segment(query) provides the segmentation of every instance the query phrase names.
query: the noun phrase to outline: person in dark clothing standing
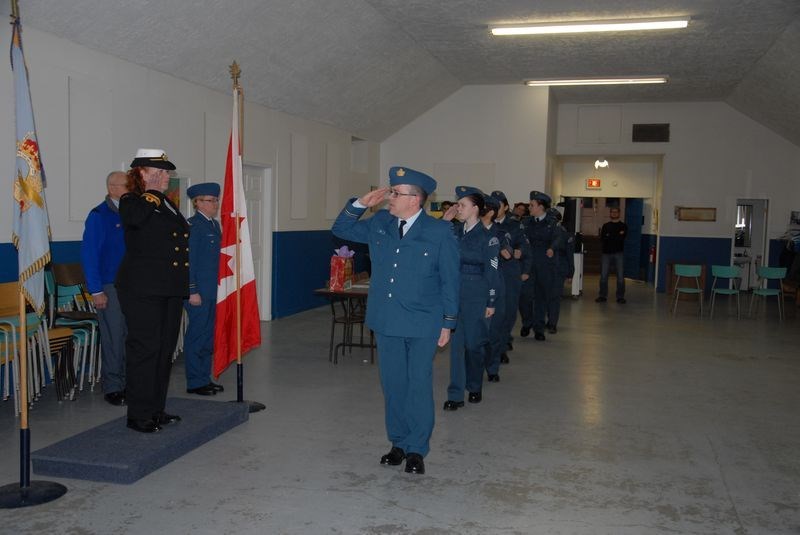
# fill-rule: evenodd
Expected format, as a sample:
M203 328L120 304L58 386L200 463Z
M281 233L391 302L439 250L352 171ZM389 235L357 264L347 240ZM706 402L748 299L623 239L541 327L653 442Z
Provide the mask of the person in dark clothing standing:
M172 354L176 346L181 321L183 300L189 293L189 225L177 207L165 195L169 182L169 171L176 169L163 151L156 149L139 149L128 173L129 192L121 197L119 211L125 235L126 251L116 276L116 288L127 325L126 352L126 379L127 427L139 432L150 433L158 431L165 425L180 421L180 416L168 414L164 411L172 361Z
M613 262L616 275L616 301L621 304L625 304L624 257L624 242L627 236L627 225L620 220L620 208L610 208L610 215L611 221L604 224L601 228L600 234L602 246L602 258L601 267L600 290L596 302L606 302L608 293L608 278L611 265Z

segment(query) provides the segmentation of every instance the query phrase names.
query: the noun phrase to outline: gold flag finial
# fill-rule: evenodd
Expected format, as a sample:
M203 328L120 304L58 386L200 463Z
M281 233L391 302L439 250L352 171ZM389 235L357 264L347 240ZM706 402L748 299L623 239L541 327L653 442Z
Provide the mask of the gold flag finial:
M230 65L229 70L233 83L234 87L239 87L239 78L241 75L241 70L236 61L235 61Z

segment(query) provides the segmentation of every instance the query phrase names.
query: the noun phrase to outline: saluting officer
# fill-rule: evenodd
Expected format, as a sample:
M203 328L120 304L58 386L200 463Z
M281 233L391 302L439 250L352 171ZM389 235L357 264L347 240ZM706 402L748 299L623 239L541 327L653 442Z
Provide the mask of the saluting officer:
M392 167L389 172L390 188L380 188L348 202L335 221L332 230L337 237L355 242L368 243L372 265L366 320L367 325L376 333L378 347L380 375L384 393L386 430L393 448L379 460L383 465L399 465L406 459L405 472L421 474L425 471L423 458L429 451L429 442L434 423L432 365L437 346L447 345L457 320L459 281L459 256L457 244L449 223L429 216L423 209L426 199L436 188L436 181L426 174L404 167ZM366 210L381 203L387 194L389 198L388 211L382 210L369 219L359 220Z
M531 250L531 267L530 278L524 283L520 300L520 313L522 320L521 337L527 337L533 327L536 341L544 341L545 317L548 302L555 275L556 263L554 250L558 237L555 231L557 223L552 217L548 217L547 212L551 204L551 199L547 194L537 191L530 191L530 209L531 217L525 220L526 231Z
M162 426L179 421L179 416L165 413L164 409L172 362L171 358L176 345L182 312L182 302L189 292L189 226L177 207L164 195L169 183L169 171L176 168L161 149L139 149L128 173L129 192L121 197L119 211L125 234L126 252L117 274L116 285L121 306L126 319L128 333L126 341L126 400L128 407L127 426L135 431L150 433L160 430Z
M499 369L501 362L501 356L505 351L508 341L504 328L505 324L506 297L505 281L500 273L498 279L494 313L490 319L489 328L489 343L485 358L485 366L488 382L500 382ZM499 246L498 261L502 262L505 258L513 258L513 249L511 245L511 236L495 222L500 209L501 202L493 196L484 194L485 213L481 218L483 224L488 230L490 235L498 240Z
M500 240L491 235L481 222L480 217L486 213L483 193L477 188L459 185L456 189L457 203L442 218L450 221L457 212L460 222L454 223L453 228L459 244L461 283L459 298L458 321L451 345L450 380L447 391L447 400L442 408L446 411L454 411L464 406L464 391L468 391L468 402L479 404L482 400L482 384L486 355L489 350L489 322L495 311L495 302L500 281L497 258Z
M510 207L506 195L501 191L497 190L492 192L491 196L499 201L500 205L495 224L510 236L510 241L513 252L509 258L501 252L499 268L504 281L506 295L502 329L505 333L507 346L510 350L513 337L511 333L516 322L521 290L524 281L528 279L531 266L531 252L524 225L510 213ZM509 359L506 352L501 352L501 363L508 363Z
M213 395L224 390L222 386L211 381L211 367L212 363L221 232L220 226L215 218L218 213L220 188L219 184L210 182L193 185L186 191L197 213L188 219L190 225L189 248L189 298L184 304L188 317L188 326L184 340L184 352L187 392L204 396Z

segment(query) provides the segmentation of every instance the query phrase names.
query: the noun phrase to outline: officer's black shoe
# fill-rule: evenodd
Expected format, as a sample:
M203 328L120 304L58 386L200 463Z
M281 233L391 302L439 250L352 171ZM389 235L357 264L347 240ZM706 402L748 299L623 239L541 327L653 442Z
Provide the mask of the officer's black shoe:
M500 378L498 374L488 374L488 382L499 382L500 380Z
M545 341L546 339L544 333L540 332L536 332L534 337L536 341Z
M468 397L468 401L471 403L480 403L482 400L482 393L480 392L470 392Z
M520 336L522 337L526 337L530 334L531 328L529 327L523 326L520 331Z
M126 402L125 399L125 392L112 392L104 395L104 400L110 404L116 406L124 406Z
M507 364L510 362L509 358L506 353L502 353L500 358L500 362L503 364Z
M206 396L216 395L217 391L210 385L206 385L200 387L187 389L186 393L195 394Z
M159 431L161 428L155 420L149 419L139 420L141 419L135 419L127 418L127 427L133 430L144 433L153 433Z
M552 334L556 334L557 332L557 327L554 325L547 325L547 328L548 332Z
M621 304L625 304L626 303L626 299L624 298L617 298L617 303Z
M210 382L207 386L212 388L217 392L224 392L224 388L222 385L212 382Z
M409 453L406 460L405 471L406 473L419 474L424 474L425 470L423 458L422 456L416 453Z
M159 426L163 426L181 421L181 417L177 415L174 415L163 412L160 412L155 415L153 419Z
M602 297L597 297L595 300L595 302L600 303L606 302L608 298L600 296Z
M443 410L448 411L454 411L458 409L459 407L463 407L465 402L461 401L458 402L450 400L448 400L444 403Z
M507 349L508 351L512 351L513 349L513 343L509 342L507 345Z
M405 453L403 449L398 447L392 447L389 453L381 457L380 462L381 465L385 465L396 466L401 464L406 457Z

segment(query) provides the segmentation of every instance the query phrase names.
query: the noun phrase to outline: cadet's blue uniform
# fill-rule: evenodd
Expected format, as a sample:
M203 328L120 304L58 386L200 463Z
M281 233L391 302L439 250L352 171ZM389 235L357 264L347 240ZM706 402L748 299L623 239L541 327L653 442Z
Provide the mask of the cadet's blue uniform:
M221 233L220 227L216 220L211 219L198 212L187 220L191 226L189 236L189 294L200 294L201 302L200 306L194 306L185 301L184 306L188 314L188 326L184 340L184 352L187 389L199 388L211 384L211 365L213 353L214 332Z
M574 235L571 235L561 224L557 224L554 233L556 237L554 245L554 257L556 261L556 268L554 274L550 297L548 301L547 316L547 327L553 331L557 327L560 314L560 307L564 284L566 278L571 278L574 273Z
M499 269L504 281L505 289L505 309L503 315L503 328L506 344L511 343L513 338L511 333L516 322L521 290L523 283L520 276L524 273L529 273L531 268L531 252L524 225L517 219L507 215L502 222L495 222L496 225L510 236L510 244L513 250L521 250L522 255L519 260L512 256L511 260L500 257Z
M502 274L498 272L496 298L494 303L495 311L489 322L489 348L485 355L485 368L488 375L497 375L500 367L501 355L505 350L508 342L507 334L504 329L506 324L505 318L507 297L507 292ZM513 257L513 249L510 243L510 235L494 222L488 230L491 237L496 238L498 242L498 261L503 263L504 259L499 252L505 250Z
M454 231L459 241L461 281L458 317L458 323L451 342L450 381L448 388L448 401L463 402L465 388L469 393L480 393L482 389L482 382L485 360L489 342L489 321L486 317L486 308L494 308L498 287L501 281L498 270L498 262L499 240L495 237L479 221L465 234L463 225L458 223L453 225Z
M555 228L558 224L552 216L543 215L540 220L534 217L527 218L524 223L531 250L531 266L530 277L523 285L520 301L520 313L522 320L523 328L532 328L536 334L543 334L545 327L545 316L547 308L548 299L552 292L553 281L555 277L556 263L555 255L548 257L546 253L548 249L555 249L557 238Z
M379 356L380 373L385 399L385 419L388 438L395 447L424 456L428 453L434 421L432 365L442 328L455 329L458 309L459 275L458 247L449 223L431 217L423 209L401 240L398 232L399 220L386 210L381 210L367 220L358 220L367 209L353 206L352 199L335 220L332 230L337 237L360 243L368 243L372 265L366 320L367 325L376 333ZM405 170L406 177L412 170Z

